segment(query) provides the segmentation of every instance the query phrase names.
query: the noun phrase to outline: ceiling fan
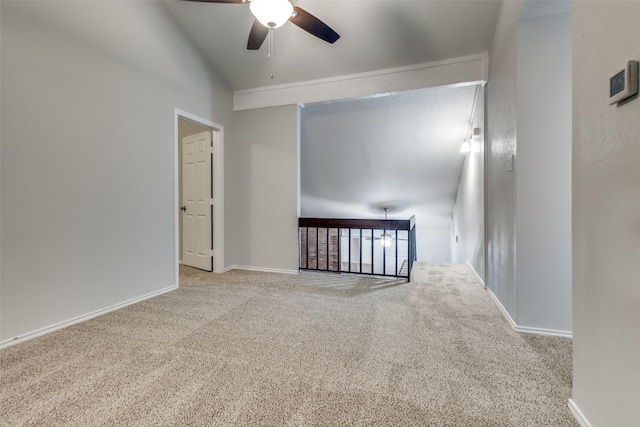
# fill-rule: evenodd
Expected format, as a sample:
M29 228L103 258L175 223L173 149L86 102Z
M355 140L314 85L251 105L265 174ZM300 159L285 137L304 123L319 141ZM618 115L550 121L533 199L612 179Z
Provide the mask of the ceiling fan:
M398 240L399 241L403 240L405 241L409 239L405 238L396 238L397 233L396 236L392 235L389 231L385 231L385 232L376 237L375 235L373 238L374 240L378 240L382 246L387 247L391 246L394 240ZM388 220L387 219L388 212L390 208L384 206L385 216L384 220ZM364 240L371 240L373 236L364 236ZM373 235L373 230L371 234Z
M288 0L186 0L190 1L214 3L241 4L249 3L250 11L254 15L255 19L250 31L247 45L247 49L252 50L258 50L261 46L269 33L271 29L279 27L289 21L311 34L327 42L332 44L340 38L340 35L326 24L300 7L295 6Z

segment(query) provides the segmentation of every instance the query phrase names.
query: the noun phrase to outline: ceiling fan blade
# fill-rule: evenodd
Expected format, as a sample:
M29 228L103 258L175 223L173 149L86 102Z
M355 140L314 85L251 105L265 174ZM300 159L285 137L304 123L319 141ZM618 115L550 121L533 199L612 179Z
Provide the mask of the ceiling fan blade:
M299 7L294 6L294 15L288 20L291 22L313 35L332 44L340 38L340 35L319 19Z
M269 29L263 25L256 19L253 24L251 28L247 44L247 49L252 50L258 50L261 46L268 35Z

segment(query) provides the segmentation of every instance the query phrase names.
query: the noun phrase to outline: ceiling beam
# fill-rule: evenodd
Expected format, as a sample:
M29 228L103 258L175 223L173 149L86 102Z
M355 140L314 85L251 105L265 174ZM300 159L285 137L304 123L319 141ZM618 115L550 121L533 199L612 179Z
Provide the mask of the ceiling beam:
M340 100L426 88L453 85L484 84L488 79L488 54L482 54L429 63L344 76L243 90L234 92L234 111L268 107Z

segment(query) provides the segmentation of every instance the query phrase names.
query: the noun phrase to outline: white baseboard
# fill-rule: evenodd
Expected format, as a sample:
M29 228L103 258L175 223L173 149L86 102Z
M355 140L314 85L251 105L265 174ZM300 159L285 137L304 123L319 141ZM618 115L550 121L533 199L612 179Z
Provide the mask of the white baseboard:
M226 268L225 272L233 269L238 270L242 270L262 272L271 273L296 274L300 274L298 270L292 270L280 269L261 267L246 266L238 265L234 265Z
M471 263L467 260L466 263L474 273L479 281L483 286L486 286L484 281L479 275Z
M567 338L572 338L572 332L568 331L539 328L521 326L517 326L516 331L524 333L530 333L542 335L555 336Z
M514 330L517 330L518 326L517 325L508 312L497 297L492 291L492 290L487 287L485 289L489 295L494 301L499 308L506 319L507 321Z
M24 335L0 342L0 350L32 339L64 328L99 316L125 307L177 289L177 286L172 286L120 303L76 317L71 319L30 332Z
M539 328L533 327L521 326L516 323L509 313L496 296L490 288L486 288L487 291L499 308L508 322L515 331L522 333L527 333L551 336L556 336L568 338L572 338L572 332L568 331L555 330L549 329Z
M571 399L568 399L568 406L570 410L570 411L578 423L581 427L592 427L592 425L587 419L582 412L578 407L573 399L569 398Z

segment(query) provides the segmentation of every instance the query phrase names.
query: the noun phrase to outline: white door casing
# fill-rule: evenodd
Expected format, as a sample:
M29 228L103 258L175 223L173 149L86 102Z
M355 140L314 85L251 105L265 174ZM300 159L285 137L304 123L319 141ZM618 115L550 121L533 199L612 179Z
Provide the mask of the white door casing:
M181 207L183 219L183 251L182 258L183 264L208 271L212 271L212 174L211 170L212 156L212 131L207 131L193 135L184 137L182 141L182 188L183 206Z

